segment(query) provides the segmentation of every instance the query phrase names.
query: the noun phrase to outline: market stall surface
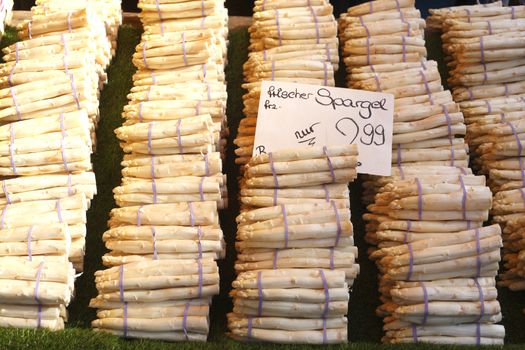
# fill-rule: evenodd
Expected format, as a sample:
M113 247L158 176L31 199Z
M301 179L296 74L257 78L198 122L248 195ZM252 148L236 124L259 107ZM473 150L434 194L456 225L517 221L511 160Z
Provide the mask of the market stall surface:
M76 297L69 307L69 321L64 331L54 332L38 330L0 329L0 349L212 349L257 349L261 348L296 349L319 348L318 346L258 344L254 343L247 344L234 341L227 337L226 314L233 306L228 296L234 276L233 265L235 258L234 242L236 229L235 218L239 211L237 182L238 170L234 162L233 143L239 122L242 117L242 65L247 57L248 35L246 27L234 28L229 34L228 66L225 70L228 83L228 99L227 112L230 131L227 156L223 171L228 175L229 209L221 212L221 223L228 245L227 258L219 263L221 271L221 294L213 299L209 343L170 343L147 340L126 340L108 334L93 332L90 328L90 322L96 318L95 310L88 308L89 300L96 295L93 273L102 268L101 257L105 252L101 237L106 228L109 212L115 205L111 189L119 185L122 154L113 130L122 124L121 112L127 101L126 97L132 85L132 75L135 69L131 62L131 57L140 38L141 30L124 24L120 29L117 54L108 70L109 82L102 92L100 100L100 121L97 132L97 153L93 155L94 170L97 176L98 194L92 202L88 215L88 231L84 273L76 281ZM442 346L423 344L388 346L379 344L383 332L381 319L375 316L374 310L379 304L375 266L367 259L366 252L367 246L363 240L364 228L361 218L364 209L360 201L360 181L351 185L353 223L355 228L356 242L359 248L361 271L352 291L349 308L349 343L325 347L332 349L459 349L472 347ZM525 293L517 293L504 289L499 289L499 297L503 310L503 322L507 332L505 349L525 349L525 315L521 312L525 305ZM439 35L431 35L427 37L430 58L440 60L440 51ZM17 41L15 29L9 28L2 39L1 48ZM344 66L338 75L338 86L344 86Z

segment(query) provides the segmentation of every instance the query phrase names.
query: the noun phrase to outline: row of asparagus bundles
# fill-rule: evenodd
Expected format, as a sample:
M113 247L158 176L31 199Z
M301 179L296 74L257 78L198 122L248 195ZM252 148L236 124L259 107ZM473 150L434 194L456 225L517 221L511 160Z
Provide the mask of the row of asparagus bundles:
M442 30L443 47L450 71L449 83L454 86L453 94L465 116L467 127L467 138L473 157L473 165L479 172L488 176L488 183L494 194L493 222L502 225L504 242L503 257L505 270L500 276L500 285L507 286L513 290L525 290L525 281L522 261L525 248L521 242L522 236L520 225L523 212L525 196L520 195L525 188L525 169L523 165L522 141L523 137L522 122L525 103L525 63L522 58L522 53L525 48L522 34L525 27L525 6L504 7L499 1L486 6L478 5L442 10L432 10L431 21Z
M233 312L228 315L228 326L233 338L241 340L254 340L279 343L310 343L314 344L343 343L347 341L348 290L359 272L359 266L356 262L357 249L354 245L352 224L350 218L348 183L356 179L357 145L347 145L281 150L253 157L246 167L241 185L241 212L237 219L238 224L236 248L238 257L234 267L238 275L232 286Z
M424 32L426 26L412 0L377 0L349 8L340 21L340 37L348 73L347 84L352 88L391 93L395 99L393 134L393 165L391 177L368 177L364 182L364 202L370 204L364 218L366 222L366 240L375 247L370 249L370 258L376 260L380 273L379 286L382 304L376 312L384 319L385 343L426 342L456 344L499 344L503 342L503 328L492 324L502 319L494 290L487 294L483 288L494 285L500 256L501 231L492 226L490 239L484 241L482 222L487 220L492 201L491 191L485 186L485 178L474 176L468 166L469 149L464 139L466 127L460 108L453 100L453 94L443 89L436 62L426 60ZM460 293L443 293L452 286L475 286L467 298ZM373 25L381 20L382 26Z
M0 4L0 34L4 34L6 26L11 24L13 13L14 0L3 0Z
M2 49L4 63L0 65L0 172L2 189L0 197L0 243L2 314L0 326L6 327L62 329L67 318L66 308L73 296L75 270L82 271L86 231L86 212L97 190L90 158L93 147L93 138L98 105L99 76L94 66L97 52L90 42L100 30L98 24L102 17L88 17L89 5L76 1L74 10L57 1L37 1L37 6L32 9L31 19L19 26L20 42ZM104 65L100 65L98 72L102 73L110 58L109 51ZM104 41L110 45L103 26ZM113 24L118 26L119 21L112 17Z
M133 87L123 113L124 123L115 133L125 154L122 164L122 183L113 190L117 207L110 212L109 229L101 236L109 252L102 257L103 264L109 269L97 271L95 276L98 296L91 300L90 306L97 309L97 319L91 323L94 329L125 337L158 339L170 341L206 341L209 329L209 313L212 296L219 294L219 273L216 261L225 255L223 232L219 226L218 209L227 207L226 178L222 171L223 137L227 134L225 109L227 97L224 78L227 26L227 13L220 1L165 1L139 0L140 16L145 30L132 58L137 70L133 77Z
M243 113L245 117L241 120L237 136L233 143L238 147L235 151L237 156L236 163L240 165L246 165L252 156L256 122L261 91L261 81L266 80L290 82L328 86L335 86L334 71L338 69L339 58L338 54L337 25L333 12L333 8L327 0L296 0L292 1L278 0L256 0L254 4L253 24L249 27L250 41L248 61L243 65L244 81L243 88L247 91L243 97L244 108Z

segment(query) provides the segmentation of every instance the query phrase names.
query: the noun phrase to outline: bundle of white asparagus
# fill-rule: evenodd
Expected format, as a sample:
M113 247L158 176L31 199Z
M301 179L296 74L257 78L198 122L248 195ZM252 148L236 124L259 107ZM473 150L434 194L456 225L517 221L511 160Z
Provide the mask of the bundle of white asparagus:
M220 291L217 260L225 256L225 244L218 218L218 210L227 207L226 177L222 173L222 160L227 132L225 111L227 94L224 77L227 37L227 13L221 1L209 0L141 0L138 5L141 10L140 17L145 30L131 61L138 69L133 78L134 85L128 96L129 102L123 111L124 125L114 130L125 154L122 164L122 184L114 189L115 202L120 207L110 211L109 229L102 238L109 252L102 257L103 264L111 268L96 273L98 295L89 306L99 309L92 328L125 337L158 339L170 341L206 341L209 328L210 299Z
M241 183L241 212L237 219L238 224L236 248L238 253L235 268L239 274L233 285L234 310L227 318L232 337L243 340L253 339L263 341L282 343L339 343L347 341L347 324L348 290L359 272L359 266L356 262L357 252L353 239L353 228L350 217L348 183L356 179L357 145L345 145L299 149L281 150L253 157L245 167L244 179Z
M501 233L498 227L482 228L483 221L487 220L492 201L492 194L486 186L484 177L474 176L468 166L469 149L464 139L466 127L460 105L456 104L451 93L443 89L435 61L427 61L424 37L425 22L415 8L413 0L377 0L349 8L340 21L340 37L348 73L347 84L352 88L392 93L395 98L392 176L380 178L368 177L364 183L364 203L371 203L364 217L366 221L366 241L378 247L370 249L371 257L376 259L381 274L380 285L383 305L378 308L378 315L384 318L386 335L382 341L390 343L425 342L456 344L502 344L504 335L503 327L492 325L502 318L493 288L483 301L485 285L494 286L500 257ZM450 291L451 287L468 286L472 290L467 298L459 292Z
M522 143L523 133L521 120L525 103L525 62L522 57L525 47L523 32L525 28L525 6L504 7L499 1L489 6L478 5L440 10L432 10L431 20L442 30L443 47L450 72L449 83L454 86L454 98L459 104L464 114L467 127L467 137L473 158L472 163L475 169L488 176L488 183L492 190L495 198L494 221L502 226L504 242L503 258L507 271L501 274L501 285L509 286L514 290L525 289L523 276L520 277L517 257L523 249L519 243L519 234L511 223L522 215L523 198L519 194L525 187L525 169L523 165Z
M333 12L332 4L325 0L296 0L292 1L278 0L255 0L253 22L249 29L250 36L249 57L243 68L245 82L242 87L248 91L243 97L244 107L243 111L245 118L241 120L234 144L238 147L235 152L238 157L235 163L244 165L249 162L253 152L253 146L260 95L260 88L262 80L282 81L329 86L335 86L334 71L338 69L339 58L338 54L337 25Z

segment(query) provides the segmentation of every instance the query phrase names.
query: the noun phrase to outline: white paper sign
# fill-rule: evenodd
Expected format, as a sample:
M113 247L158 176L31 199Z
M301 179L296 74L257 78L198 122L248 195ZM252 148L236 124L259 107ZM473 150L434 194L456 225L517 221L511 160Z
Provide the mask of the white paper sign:
M259 106L253 155L289 148L306 147L317 145L328 146L354 143L358 144L359 158L358 172L376 175L389 176L391 172L393 118L394 102L393 95L359 90L263 80Z

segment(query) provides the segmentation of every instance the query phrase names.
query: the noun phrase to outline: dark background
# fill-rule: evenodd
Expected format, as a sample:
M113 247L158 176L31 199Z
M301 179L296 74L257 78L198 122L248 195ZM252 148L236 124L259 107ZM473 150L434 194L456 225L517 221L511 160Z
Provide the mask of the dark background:
M472 4L476 3L476 0L416 0L416 7L421 10L424 18L428 13L428 8L438 8L459 5ZM230 16L251 16L252 14L253 0L226 0L226 7L228 8ZM349 7L367 1L359 0L330 0L330 1L334 7L334 12L336 16L345 11ZM34 0L15 0L15 10L29 10L34 4ZM122 0L122 6L125 12L138 12L137 5L137 0ZM518 3L517 0L511 1L511 3ZM481 0L482 3L487 2L486 0Z

